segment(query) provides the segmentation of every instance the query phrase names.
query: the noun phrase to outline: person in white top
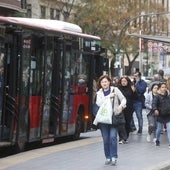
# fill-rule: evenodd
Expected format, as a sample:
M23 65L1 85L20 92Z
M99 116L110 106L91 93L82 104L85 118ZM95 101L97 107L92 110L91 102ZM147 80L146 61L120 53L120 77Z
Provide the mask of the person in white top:
M104 101L108 98L114 102L114 106L113 111L115 114L115 115L120 113L126 106L126 99L122 93L117 87L111 86L111 80L109 76L108 75L104 75L99 78L98 83L99 89L96 94L96 104L100 107ZM100 124L98 126L101 131L102 136L104 145L104 151L106 159L105 165L116 165L117 160L118 156L117 151L117 127L116 127L111 124L98 123Z

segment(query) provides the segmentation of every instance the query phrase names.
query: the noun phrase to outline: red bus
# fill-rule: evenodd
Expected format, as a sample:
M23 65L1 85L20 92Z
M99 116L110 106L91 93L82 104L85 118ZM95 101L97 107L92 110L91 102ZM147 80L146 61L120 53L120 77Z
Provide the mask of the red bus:
M71 136L75 139L79 139L80 133L90 131L93 118L92 113L93 82L94 76L98 77L103 74L103 71L107 71L107 61L106 56L100 54L104 51L101 47L101 41L100 37L84 34L82 33L82 29L77 25L65 22L54 20L10 17L0 17L0 147L12 145L18 146L20 150L24 150L26 144L37 141L44 143L52 142L60 137Z

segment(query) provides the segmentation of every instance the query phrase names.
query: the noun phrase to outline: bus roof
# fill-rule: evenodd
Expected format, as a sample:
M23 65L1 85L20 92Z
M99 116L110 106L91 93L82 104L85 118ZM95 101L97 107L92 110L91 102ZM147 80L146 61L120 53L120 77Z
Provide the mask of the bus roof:
M95 39L100 40L100 37L87 34L83 34L82 31L81 27L75 24L70 23L62 21L57 20L43 19L29 18L11 17L6 17L0 16L0 22L10 23L13 24L27 27L32 28L49 31L59 32L68 34L75 35L82 37L91 38Z
M128 35L132 36L145 39L156 41L167 43L170 43L170 37L166 36L158 36L148 35L134 34L130 34Z

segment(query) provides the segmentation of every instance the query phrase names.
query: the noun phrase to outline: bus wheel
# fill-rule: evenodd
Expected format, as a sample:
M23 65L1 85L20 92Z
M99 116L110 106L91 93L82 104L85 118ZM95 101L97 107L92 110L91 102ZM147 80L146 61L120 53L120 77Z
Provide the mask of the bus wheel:
M75 132L73 136L73 140L75 140L79 139L82 128L83 118L82 114L78 114L77 116L75 128Z

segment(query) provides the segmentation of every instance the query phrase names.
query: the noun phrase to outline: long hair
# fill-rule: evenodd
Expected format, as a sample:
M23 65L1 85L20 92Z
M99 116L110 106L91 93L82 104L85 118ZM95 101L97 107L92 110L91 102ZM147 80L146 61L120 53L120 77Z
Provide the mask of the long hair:
M128 76L123 76L119 79L118 83L118 87L121 87L123 85L121 83L122 79L126 79L128 83L127 82L127 86L131 87L133 83L132 82Z

